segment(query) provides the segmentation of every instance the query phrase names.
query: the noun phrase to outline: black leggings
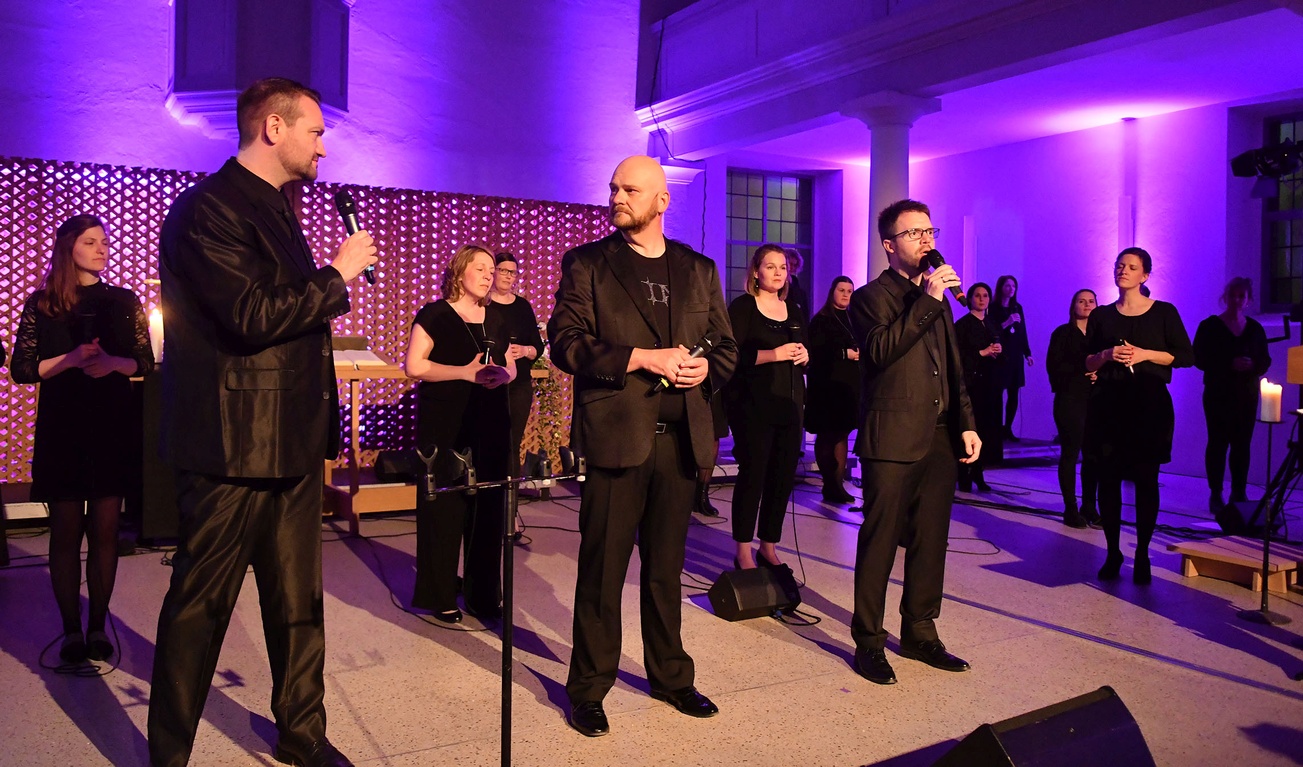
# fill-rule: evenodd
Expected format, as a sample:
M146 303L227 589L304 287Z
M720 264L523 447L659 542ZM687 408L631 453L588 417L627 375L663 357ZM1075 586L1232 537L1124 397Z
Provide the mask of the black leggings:
M1114 460L1102 460L1099 466L1098 502L1102 525L1105 535L1110 556L1121 556L1120 541L1121 517L1121 484L1124 477L1133 481L1135 492L1135 508L1137 543L1136 558L1148 559L1148 548L1155 530L1159 508L1159 464L1124 464Z
M50 544L49 549L49 567L54 594L65 633L79 633L82 629L80 620L81 542L84 536L87 542L86 578L89 601L88 631L104 631L109 602L115 585L118 558L117 539L122 497L106 497L88 501L62 501L49 503Z
M1007 400L1004 423L1006 430L1011 430L1017 412L1019 401L1019 394L1020 386L1011 386L1007 388Z
M1058 465L1058 478L1065 509L1077 509L1076 475L1078 459L1081 453L1085 430L1087 399L1059 396L1054 397L1053 416L1060 439L1060 457ZM1096 506L1097 474L1094 461L1081 460L1081 508L1092 509Z
M1248 396L1225 392L1214 392L1204 389L1203 404L1207 428L1208 440L1205 452L1205 467L1210 491L1218 495L1222 494L1228 447L1232 493L1242 498L1246 490L1250 459L1250 446L1255 425L1255 410L1257 406L1257 391L1250 391Z

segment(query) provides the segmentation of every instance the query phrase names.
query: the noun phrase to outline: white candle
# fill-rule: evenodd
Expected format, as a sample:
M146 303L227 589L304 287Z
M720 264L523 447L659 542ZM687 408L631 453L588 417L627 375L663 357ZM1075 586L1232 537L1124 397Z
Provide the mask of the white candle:
M164 339L163 320L161 312L157 307L150 312L149 319L149 332L152 352L156 362L162 360L162 355Z
M1274 384L1264 378L1260 382L1260 399L1259 420L1268 423L1279 423L1281 419L1281 400L1283 387L1278 384Z

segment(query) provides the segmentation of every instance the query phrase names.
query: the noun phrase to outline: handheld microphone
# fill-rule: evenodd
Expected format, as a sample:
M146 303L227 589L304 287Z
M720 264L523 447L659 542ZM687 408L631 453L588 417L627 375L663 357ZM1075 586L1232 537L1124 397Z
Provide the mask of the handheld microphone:
M946 263L944 257L935 249L931 249L923 255L929 265L935 270ZM967 301L965 293L960 286L952 286L949 290L961 306L967 306Z
M719 338L717 334L708 331L689 352L689 358L699 358L708 354L718 342ZM656 383L652 390L653 393L658 393L672 386L668 379L662 376Z
M481 359L481 364L488 365L493 364L491 355L494 345L494 340L485 338L484 343L484 348Z
M787 326L789 342L794 343L801 343L801 334L802 326L800 322L793 320Z
M1130 373L1134 376L1134 368L1131 363L1127 363L1125 366ZM1127 345L1126 339L1120 339L1120 345Z
M337 191L334 199L338 211L343 219L347 233L350 237L362 229L357 216L355 203L350 193L346 190ZM364 270L363 274L368 284L374 285L376 281L374 265L368 265Z

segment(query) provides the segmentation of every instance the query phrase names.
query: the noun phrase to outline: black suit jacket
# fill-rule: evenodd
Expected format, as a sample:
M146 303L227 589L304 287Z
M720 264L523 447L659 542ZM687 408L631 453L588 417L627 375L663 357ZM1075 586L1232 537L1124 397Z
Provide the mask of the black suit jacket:
M618 231L605 239L572 249L563 257L561 282L556 295L556 305L548 325L554 365L575 376L571 442L592 465L607 468L624 468L640 465L650 456L661 395L650 394L656 378L645 371L625 374L633 348L692 347L710 330L721 339L709 356L710 374L707 382L684 395L694 455L699 468L708 468L714 451L714 429L709 397L730 378L736 363L737 353L715 263L678 242L667 240L671 338L661 338L646 300L646 290L635 275L628 251L622 251L623 238Z
M964 384L962 363L955 336L949 303L906 288L904 279L887 269L876 280L854 291L849 308L850 321L860 347L861 389L863 421L858 444L861 458L912 463L925 457L930 447L938 415L938 403L942 396L941 355L945 355L945 376L949 399L948 424L953 439L959 444L962 431L976 431L972 407ZM940 322L943 344L933 344L928 330Z
M315 267L296 219L285 220L273 205L279 192L231 159L217 172L181 194L168 213L162 229L160 263L162 305L165 327L161 455L175 467L222 477L290 477L306 475L338 452L338 394L334 374L329 320L350 310L344 278L332 267Z

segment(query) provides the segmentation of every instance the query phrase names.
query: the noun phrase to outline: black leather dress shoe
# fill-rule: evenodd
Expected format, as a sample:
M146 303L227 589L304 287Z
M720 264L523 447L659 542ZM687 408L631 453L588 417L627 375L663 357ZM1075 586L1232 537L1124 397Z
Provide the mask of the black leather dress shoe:
M970 663L948 652L941 640L925 640L917 643L908 643L901 641L900 654L904 657L920 661L935 668L952 672L962 672L970 670Z
M340 752L327 740L323 738L302 748L292 747L287 743L278 743L273 754L274 758L281 763L303 767L354 767L352 762Z
M716 715L719 710L717 706L705 696L698 692L695 687L690 686L676 691L666 691L653 688L650 692L651 697L668 703L681 713L698 718L707 718Z
M897 684L897 679L884 651L880 649L871 649L869 650L856 650L854 665L855 670L859 675L872 682L882 685Z
M568 720L571 727L587 737L599 737L609 733L609 724L602 703L598 701L587 701L573 705Z

